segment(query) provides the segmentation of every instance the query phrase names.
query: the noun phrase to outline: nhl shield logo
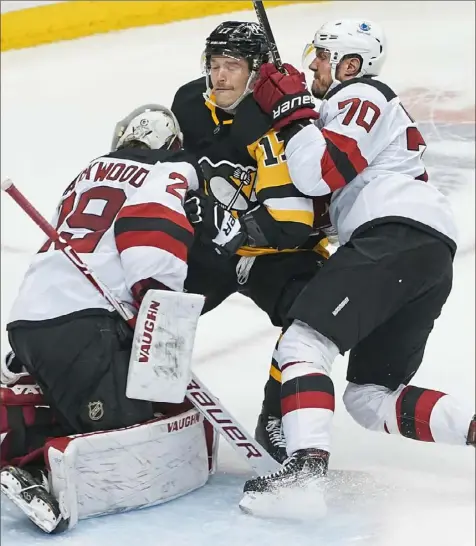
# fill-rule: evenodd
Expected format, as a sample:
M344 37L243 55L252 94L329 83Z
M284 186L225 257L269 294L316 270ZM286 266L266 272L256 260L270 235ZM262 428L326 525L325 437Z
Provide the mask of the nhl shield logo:
M88 405L89 418L93 421L97 421L101 419L104 415L104 410L103 403L100 401L96 401L94 402L89 402Z

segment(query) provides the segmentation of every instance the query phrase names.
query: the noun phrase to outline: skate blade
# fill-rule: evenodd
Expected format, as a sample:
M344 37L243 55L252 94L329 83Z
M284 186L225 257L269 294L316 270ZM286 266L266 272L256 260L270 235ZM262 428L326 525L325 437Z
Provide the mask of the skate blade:
M32 497L31 501L25 500L21 497L21 485L13 476L2 473L1 492L10 500L36 525L43 531L49 534L55 532L62 519L60 515L59 520L48 505L40 499ZM28 495L28 493L23 492L23 495Z
M324 484L320 483L309 484L304 487L290 487L281 489L275 492L245 492L239 504L239 508L245 513L256 517L270 519L280 519L300 521L310 521L319 519L325 517L327 510L324 493Z

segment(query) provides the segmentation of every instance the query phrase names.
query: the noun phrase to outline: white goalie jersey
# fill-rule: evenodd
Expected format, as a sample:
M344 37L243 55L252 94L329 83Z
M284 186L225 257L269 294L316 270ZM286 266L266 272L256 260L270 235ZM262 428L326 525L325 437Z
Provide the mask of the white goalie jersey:
M84 261L119 300L134 307L134 295L140 293L143 281L152 279L171 290L182 291L187 271L187 253L193 239L193 230L186 217L182 206L186 191L198 188L197 172L185 152L124 148L93 160L65 190L52 223L64 239L68 240ZM22 284L9 318L9 326L20 321L42 321L90 309L114 310L100 294L75 268L51 240L47 240L33 259Z
M426 144L415 122L405 110L398 97L388 86L376 80L368 78L358 78L333 86L322 102L316 123L305 127L290 139L286 147L289 171L296 187L305 195L320 196L333 192L329 212L331 221L339 236L340 243L345 244L356 229L370 221L392 217L399 221L418 222L435 230L452 246L456 247L456 228L448 199L429 182L422 157Z

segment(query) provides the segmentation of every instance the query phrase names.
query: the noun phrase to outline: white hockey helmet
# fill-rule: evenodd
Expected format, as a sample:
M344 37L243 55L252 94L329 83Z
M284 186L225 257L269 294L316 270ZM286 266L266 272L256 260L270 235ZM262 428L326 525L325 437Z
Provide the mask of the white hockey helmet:
M128 142L134 141L138 141L143 143L152 149L158 149L162 148L169 149L175 144L182 144L183 138L177 119L170 109L164 106L156 104L147 104L133 110L130 114L116 124L112 141L111 150L114 151Z
M360 73L355 77L370 76L378 76L384 63L386 52L385 36L381 27L377 24L367 20L347 19L342 19L326 23L317 30L312 43L307 45L303 53L303 64L307 70L316 54L316 49L324 49L330 53L330 62L332 70L332 77L334 81L337 66L344 56L354 54L359 56L362 60Z

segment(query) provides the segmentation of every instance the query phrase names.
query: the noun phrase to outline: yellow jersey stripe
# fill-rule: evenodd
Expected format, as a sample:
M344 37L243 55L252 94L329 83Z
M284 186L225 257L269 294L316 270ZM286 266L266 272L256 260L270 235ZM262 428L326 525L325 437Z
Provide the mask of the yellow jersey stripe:
M278 369L272 364L270 367L269 373L270 377L271 377L277 381L277 382L281 383L281 371Z

